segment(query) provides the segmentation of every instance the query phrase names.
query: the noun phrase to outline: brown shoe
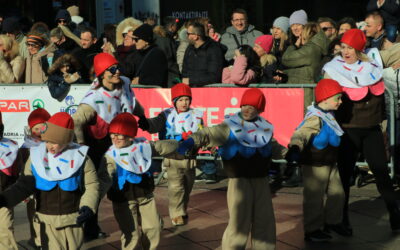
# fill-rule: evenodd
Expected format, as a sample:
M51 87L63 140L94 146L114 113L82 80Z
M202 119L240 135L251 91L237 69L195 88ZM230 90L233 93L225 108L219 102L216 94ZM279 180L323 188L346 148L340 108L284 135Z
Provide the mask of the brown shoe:
M175 226L181 226L185 224L184 221L183 217L181 216L177 216L179 217L172 218L172 224Z

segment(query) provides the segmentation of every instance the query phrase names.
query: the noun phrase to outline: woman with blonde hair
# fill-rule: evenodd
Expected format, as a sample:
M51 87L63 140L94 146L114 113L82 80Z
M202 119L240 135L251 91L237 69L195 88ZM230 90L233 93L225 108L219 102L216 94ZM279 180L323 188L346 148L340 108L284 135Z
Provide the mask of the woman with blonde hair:
M17 42L12 38L6 35L0 35L0 83L17 83L21 81L21 78L24 72L25 67L25 63L23 59L19 54L19 46Z
M283 16L276 18L273 23L272 32L271 32L274 39L273 42L273 46L271 52L276 58L279 69L282 69L281 64L282 56L290 44L288 35L289 27L290 27L289 22L289 18L284 16Z

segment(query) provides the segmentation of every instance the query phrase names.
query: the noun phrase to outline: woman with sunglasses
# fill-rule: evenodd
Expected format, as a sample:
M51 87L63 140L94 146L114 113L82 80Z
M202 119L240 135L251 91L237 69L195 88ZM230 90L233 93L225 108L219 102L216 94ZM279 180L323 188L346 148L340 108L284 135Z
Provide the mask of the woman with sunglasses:
M91 88L82 100L73 116L75 127L75 134L77 143L84 144L89 146L88 154L92 160L97 170L100 164L101 158L112 144L108 132L109 125L112 119L120 113L127 112L140 116L144 115L143 109L137 101L133 92L130 86L130 79L121 75L117 60L111 55L107 53L99 53L94 58L94 70L97 78L94 81ZM97 221L97 214L85 224L84 231L86 239L90 240L98 238L103 238L107 235L101 231Z
M26 44L28 51L28 55L26 59L25 83L42 83L46 82L47 78L47 71L51 65L53 54L56 48L54 44L49 45L49 42L45 36L45 35L36 31L31 31L27 36Z

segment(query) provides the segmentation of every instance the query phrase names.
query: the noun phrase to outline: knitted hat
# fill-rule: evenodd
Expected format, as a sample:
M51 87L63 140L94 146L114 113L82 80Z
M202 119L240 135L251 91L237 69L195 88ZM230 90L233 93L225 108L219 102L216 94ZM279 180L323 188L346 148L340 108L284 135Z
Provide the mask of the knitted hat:
M28 117L28 124L31 129L36 125L40 123L44 123L49 120L50 116L50 115L45 109L41 108L37 108L33 112L32 111Z
M17 31L20 31L20 24L18 18L14 17L10 17L5 19L4 20L2 23L2 29L3 33L13 33Z
M59 19L63 19L68 23L72 22L71 21L71 17L70 13L66 10L64 9L60 9L57 13L55 19L56 22Z
M352 47L358 51L363 51L366 44L366 37L364 33L361 30L357 29L350 29L344 33L341 39L341 42L346 44Z
M264 94L262 93L260 89L256 88L251 88L247 90L246 90L243 95L241 100L240 107L245 106L243 105L248 105L252 106L257 109L260 113L264 111L265 107L266 101Z
M343 92L342 88L337 81L336 81L332 79L323 79L318 82L318 83L315 89L315 97L316 103L318 103L326 99L335 95Z
M289 22L289 18L284 16L282 16L277 18L276 18L273 23L273 27L277 27L281 29L283 32L288 33L289 27L290 27Z
M140 39L141 39L149 43L152 43L153 41L153 29L150 25L146 24L143 24L137 28L133 33L133 35Z
M94 58L94 70L97 77L101 75L106 69L113 65L118 64L118 62L115 58L115 57L108 53L98 53Z
M308 21L307 13L304 10L300 9L302 10L295 11L292 13L289 19L289 23L291 27L292 24L300 24L305 25Z
M113 133L128 136L133 138L136 136L138 127L137 122L134 116L130 113L125 112L127 113L122 113L117 115L111 122L109 128L109 133Z
M57 144L63 145L68 144L73 141L74 135L74 122L72 118L68 113L64 112L59 112L51 116L44 127L42 131L42 135L41 137L43 141L51 142Z
M257 44L262 47L267 54L271 51L273 44L273 37L270 35L262 35L258 37L257 37L255 41L255 44Z
M36 35L31 35L33 34L29 35L28 35L26 40L28 44L29 43L32 43L37 45L41 47L43 47L45 45L45 41L44 38Z
M191 89L188 84L183 83L179 83L175 85L171 88L171 100L174 102L175 99L182 96L186 96L190 97L191 100L192 96Z

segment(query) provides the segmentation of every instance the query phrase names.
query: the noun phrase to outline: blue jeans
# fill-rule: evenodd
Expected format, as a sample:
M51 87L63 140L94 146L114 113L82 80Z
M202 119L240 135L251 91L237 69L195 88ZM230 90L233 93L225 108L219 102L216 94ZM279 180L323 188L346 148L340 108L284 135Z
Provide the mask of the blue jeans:
M387 39L392 42L395 42L397 37L397 25L390 24L392 25L386 25L385 28Z

